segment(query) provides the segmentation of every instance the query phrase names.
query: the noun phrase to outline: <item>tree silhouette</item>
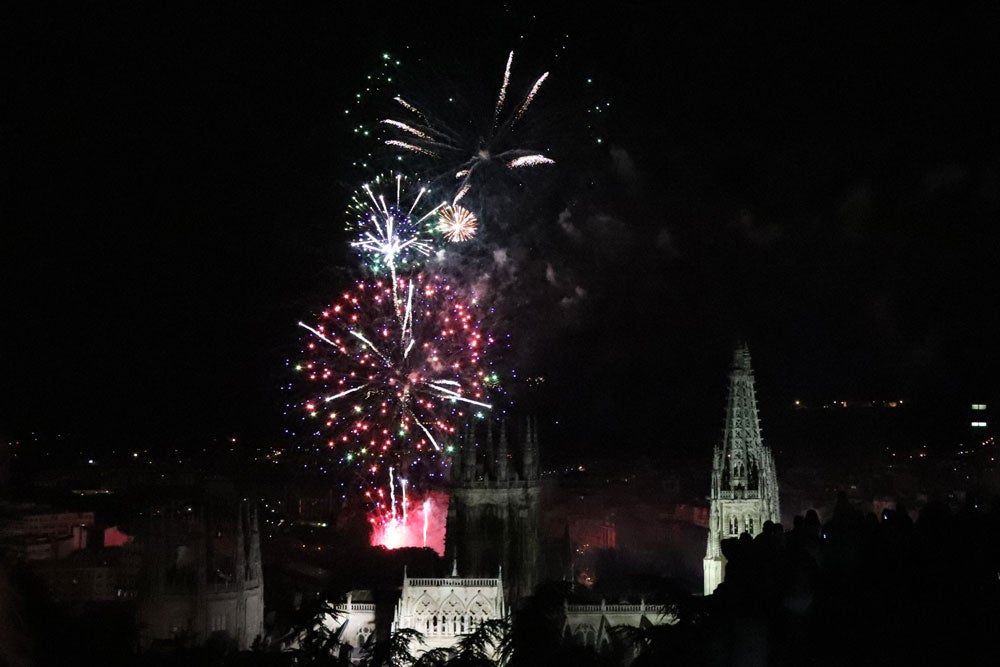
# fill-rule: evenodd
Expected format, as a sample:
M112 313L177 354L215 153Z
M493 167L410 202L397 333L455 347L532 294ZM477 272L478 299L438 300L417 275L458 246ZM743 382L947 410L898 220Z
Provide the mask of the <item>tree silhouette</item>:
M326 600L318 599L305 602L298 610L289 631L280 641L283 652L289 659L288 664L297 667L325 667L345 664L347 660L343 656L344 645L341 641L342 614Z
M359 664L363 667L407 667L415 663L415 657L411 651L411 645L415 642L420 645L425 644L423 634L416 630L407 628L403 628L391 633L386 640L376 640L373 634L363 647L362 657Z

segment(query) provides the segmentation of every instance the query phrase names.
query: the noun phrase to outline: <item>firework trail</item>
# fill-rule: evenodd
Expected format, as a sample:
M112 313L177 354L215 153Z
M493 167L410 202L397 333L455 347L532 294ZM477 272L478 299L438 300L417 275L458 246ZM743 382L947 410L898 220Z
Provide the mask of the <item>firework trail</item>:
M536 80L520 103L507 117L503 116L507 101L514 55L513 50L508 57L500 89L493 109L489 132L480 133L456 130L442 119L418 107L400 96L392 98L409 117L386 118L379 121L395 136L385 141L386 145L443 162L459 182L452 203L456 204L473 188L476 174L488 164L497 163L507 171L550 164L555 162L542 153L519 145L515 131L548 77L547 71ZM480 126L475 122L462 124L470 128Z
M430 497L424 500L422 507L423 513L422 542L423 546L427 546L429 522L431 511L431 502Z
M422 500L412 503L405 499L399 503L399 508L394 515L386 500L387 493L385 488L379 487L373 491L369 490L365 495L372 508L368 515L368 521L372 530L370 543L374 546L382 546L388 549L395 549L407 547L425 547L434 549L439 555L443 555L448 501L447 493L433 490L427 491ZM406 488L405 478L399 478L400 489Z

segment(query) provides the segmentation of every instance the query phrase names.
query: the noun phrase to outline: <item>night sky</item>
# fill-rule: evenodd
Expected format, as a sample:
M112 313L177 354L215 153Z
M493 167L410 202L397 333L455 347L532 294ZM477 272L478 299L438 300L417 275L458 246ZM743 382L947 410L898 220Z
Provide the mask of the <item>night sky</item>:
M408 70L496 91L509 49L516 49L515 72L527 79L552 70L534 111L557 164L525 182L524 216L510 238L520 292L498 305L523 376L546 377L535 397L558 449L625 454L666 449L704 457L721 425L728 362L736 340L748 340L765 406L804 400L908 398L928 403L996 398L1000 200L1000 91L997 62L998 13L941 13L899 4L876 9L826 8L663 9L649 2L533 14L516 3L490 7L366 2L294 8L249 3L237 12L94 3L26 9L7 24L3 135L2 326L0 330L0 433L68 433L89 446L201 444L234 434L253 444L281 440L284 363L300 338L295 323L343 285L349 264L343 213L350 194L366 177L351 163L377 146L359 139L349 105L388 51ZM592 99L611 103L598 120L583 122Z

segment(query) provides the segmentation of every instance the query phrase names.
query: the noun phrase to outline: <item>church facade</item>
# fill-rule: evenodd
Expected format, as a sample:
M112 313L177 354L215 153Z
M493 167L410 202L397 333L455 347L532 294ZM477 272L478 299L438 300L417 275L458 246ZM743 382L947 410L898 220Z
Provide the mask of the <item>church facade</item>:
M704 575L704 595L710 595L725 578L725 559L721 547L722 540L747 533L753 537L761 533L765 522L780 523L780 513L777 476L771 451L763 443L758 415L753 375L749 351L745 345L741 345L734 353L722 438L714 449L711 482L708 545L703 563Z
M418 630L423 636L425 643L421 650L451 647L459 636L471 633L485 621L506 618L502 578L461 578L454 569L452 576L444 578L410 578L404 575L400 600L397 605L392 627L393 631L405 628Z
M411 646L411 650L418 656L429 650L452 647L459 636L472 632L485 621L506 618L507 614L501 577L486 578L460 577L454 568L450 577L412 578L404 572L401 592L393 614L390 631L409 629L421 632L423 644ZM331 629L339 622L338 632L340 641L350 647L352 660L360 660L363 647L377 630L377 608L373 602L355 602L349 593L346 603L337 605L338 619L330 619Z
M509 619L502 576L492 578L460 577L454 568L451 576L436 578L411 578L404 574L401 592L393 614L391 633L406 628L421 632L423 644L411 644L410 651L418 658L426 651L441 648L451 648L461 636L472 632L485 621ZM605 650L613 641L613 628L623 626L639 628L676 622L676 617L663 605L647 604L644 600L637 604L609 604L602 600L600 604L566 604L563 609L562 634L564 639L599 650ZM362 659L364 646L377 631L377 606L370 602L355 602L349 593L347 602L337 606L337 617L329 619L327 626L338 633L339 640L348 648L349 659L354 663Z

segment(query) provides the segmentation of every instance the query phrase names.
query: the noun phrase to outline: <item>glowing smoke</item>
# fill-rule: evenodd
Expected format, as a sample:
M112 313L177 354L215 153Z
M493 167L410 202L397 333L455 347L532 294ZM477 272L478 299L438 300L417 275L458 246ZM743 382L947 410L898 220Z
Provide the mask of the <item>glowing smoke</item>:
M391 549L410 547L429 547L443 557L449 496L445 491L431 490L420 496L410 486L409 493L403 502L406 509L404 513L401 508L395 515L385 510L376 510L369 515L368 520L372 527L371 544Z

